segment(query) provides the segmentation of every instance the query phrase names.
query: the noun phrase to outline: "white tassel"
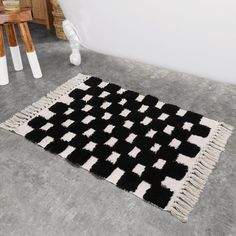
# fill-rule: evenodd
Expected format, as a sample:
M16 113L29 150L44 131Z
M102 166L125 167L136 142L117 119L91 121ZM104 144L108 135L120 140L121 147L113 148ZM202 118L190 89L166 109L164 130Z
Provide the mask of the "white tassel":
M18 113L8 120L0 124L0 127L7 130L12 131L16 130L17 128L25 123L26 123L33 118L42 110L48 107L49 107L64 95L69 93L77 87L82 83L91 77L92 76L87 76L82 74L78 74L77 76L71 79L59 87L54 91L49 93L45 98L45 96L40 99L40 100L25 108L25 109Z
M219 123L218 127L207 146L203 149L195 164L190 173L182 188L177 196L175 200L170 207L169 210L171 214L175 216L183 222L186 222L189 214L197 202L209 176L216 164L219 158L221 152L224 151L225 146L229 137L233 131L233 127L224 123Z

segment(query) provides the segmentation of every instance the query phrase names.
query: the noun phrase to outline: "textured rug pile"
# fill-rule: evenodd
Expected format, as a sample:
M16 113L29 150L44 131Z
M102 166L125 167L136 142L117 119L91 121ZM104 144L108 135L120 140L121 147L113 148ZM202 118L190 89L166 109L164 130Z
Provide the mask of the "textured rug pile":
M234 128L224 123L212 120L190 111L182 109L175 105L167 104L160 101L155 97L149 95L145 96L133 91L127 90L115 84L105 82L98 78L79 74L78 76L65 83L49 94L1 124L2 128L16 133L37 144L49 152L57 154L74 165L79 166L107 180L122 189L132 193L142 199L170 212L182 221L186 221L189 214L198 200L200 193L203 189L208 177L219 158L220 154L224 149L228 138Z

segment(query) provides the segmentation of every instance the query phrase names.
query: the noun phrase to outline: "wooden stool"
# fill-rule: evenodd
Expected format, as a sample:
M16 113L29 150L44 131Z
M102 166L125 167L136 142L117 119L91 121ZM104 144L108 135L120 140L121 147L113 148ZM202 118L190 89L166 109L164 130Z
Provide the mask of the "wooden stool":
M9 83L7 64L4 43L3 29L5 25L6 32L13 62L14 67L17 72L23 69L23 67L19 47L17 39L14 25L17 24L20 32L21 37L25 47L26 52L29 62L34 78L41 78L42 74L41 70L35 50L30 32L28 26L27 22L32 20L31 8L24 8L16 12L5 11L0 11L0 85L5 85Z

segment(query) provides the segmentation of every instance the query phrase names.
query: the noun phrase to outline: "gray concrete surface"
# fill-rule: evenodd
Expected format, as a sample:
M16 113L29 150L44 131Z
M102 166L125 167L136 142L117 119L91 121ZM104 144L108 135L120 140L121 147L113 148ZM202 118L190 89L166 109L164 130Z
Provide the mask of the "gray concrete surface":
M236 221L236 135L231 136L225 152L221 156L219 163L210 177L205 189L201 196L200 200L191 214L188 223L183 224L169 214L158 209L102 180L96 178L85 170L73 167L58 157L44 151L39 147L12 133L0 129L0 236L29 236L27 235L44 236L119 235L189 236L206 235L213 236L236 235L235 227ZM0 88L0 122L2 122L20 110L36 101L47 93L80 72L96 75L106 80L111 81L142 93L155 95L165 102L173 103L182 107L202 114L210 118L226 122L236 127L236 86L207 80L157 67L99 54L86 50L82 51L82 67L75 67L69 64L69 45L65 42L58 40L43 27L34 26L31 31L34 39L44 75L42 80L33 80L25 55L23 57L25 67L24 71L15 74L8 51L8 57L10 76L10 84Z

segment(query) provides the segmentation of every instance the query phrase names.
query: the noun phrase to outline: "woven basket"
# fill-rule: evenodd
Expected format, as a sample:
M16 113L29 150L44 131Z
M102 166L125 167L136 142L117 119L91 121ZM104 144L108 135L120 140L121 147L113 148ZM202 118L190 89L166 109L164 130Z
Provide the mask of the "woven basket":
M51 0L52 7L53 9L52 14L54 18L54 25L57 37L60 39L67 40L67 39L64 33L62 24L65 19L63 12L58 2L58 0Z

